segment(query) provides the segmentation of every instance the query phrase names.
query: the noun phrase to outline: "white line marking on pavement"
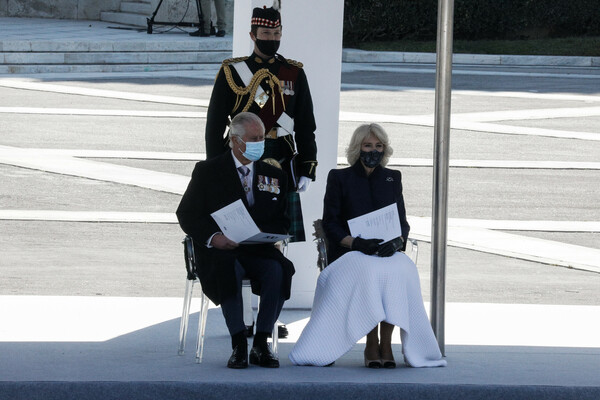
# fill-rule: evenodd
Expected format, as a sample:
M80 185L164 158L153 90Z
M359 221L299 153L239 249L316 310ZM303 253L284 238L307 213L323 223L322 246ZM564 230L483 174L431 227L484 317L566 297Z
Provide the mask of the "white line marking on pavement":
M175 213L141 212L126 212L104 211L73 211L51 210L0 210L0 220L42 221L82 222L100 222L123 223L162 223L173 224L178 223Z
M448 225L452 227L477 228L496 230L529 231L560 232L581 232L600 233L600 221L558 221L512 220L490 220L476 219L454 218L448 218Z
M523 110L520 115L511 115L512 111L492 113L453 114L451 128L457 130L464 130L481 132L533 136L539 136L588 140L596 141L600 140L600 134L587 132L565 131L531 127L523 127L475 122L476 119L487 120L514 120L588 116L598 116L598 112L586 113L586 109L579 109L577 113L573 112L568 116L566 111L562 113L558 112L552 114L552 110ZM206 112L166 111L112 110L99 110L63 108L0 107L0 113L17 114L109 116L158 118L195 118L202 119L206 118ZM340 122L367 122L394 123L430 127L434 126L433 116L429 115L419 116L404 116L351 112L340 112Z
M460 114L452 114L451 129L473 131L488 133L510 134L517 135L551 137L600 141L600 134L596 133L555 130L549 129L529 127L523 127L495 124L466 121L461 120ZM396 123L400 124L433 127L434 125L434 115L408 116L404 116L354 112L345 112L341 111L339 119L343 122L361 122Z
M27 148L28 152L22 156L33 156L37 157L54 156L65 156L85 158L106 158L156 160L200 161L206 158L205 153L190 153L168 152L137 151L117 150L97 150L75 149L55 149L33 148ZM0 155L4 150L9 152L15 147L4 146L0 145Z
M149 102L195 106L208 107L209 100L196 99L168 96L164 96L127 92L108 90L84 88L78 87L25 81L13 79L0 79L0 86L9 88L31 90L77 95L99 97Z
M44 157L36 157L35 153L26 149L10 148L6 146L0 146L0 163L12 165L55 173L129 185L176 194L183 194L189 182L189 178L184 176L138 168L85 160L72 157L48 155Z
M473 250L531 261L600 273L600 249L596 249L559 242L528 237L472 227L461 227L448 225L448 245ZM431 241L431 218L421 217L411 217L409 221L411 228L410 236L418 240Z
M524 92L516 92L500 91L498 92L474 90L452 90L452 96L465 96L496 97L535 99L542 100L567 101L600 102L600 96L594 95L563 93L546 93ZM400 86L386 85L360 84L342 83L341 88L347 90L368 90L388 92L393 91L399 91L407 93L424 94L435 94L434 88Z
M25 81L36 82L43 80L64 80L66 76L70 81L85 80L100 80L130 78L140 79L155 78L179 78L202 79L210 80L211 84L214 80L220 68L220 64L211 64L209 65L204 65L202 69L195 70L155 71L113 72L69 72L68 74L57 72L37 73L33 79L31 74L0 74L0 78L15 80L17 79Z
M547 119L562 118L596 117L600 115L600 107L580 107L578 108L558 108L536 109L509 110L503 111L483 112L461 113L453 114L453 118L459 118L462 120L481 122L498 121L521 120Z
M114 222L167 223L178 223L174 213L140 212L94 211L35 210L19 209L0 209L0 220L30 220L53 221L94 222ZM600 221L551 221L493 220L449 218L448 225L452 227L473 228L496 230L527 231L560 232L581 232L596 233L600 232ZM408 216L411 221L418 217Z
M23 157L67 156L80 158L117 159L162 160L185 161L200 161L206 159L206 153L189 153L167 152L112 150L59 149L27 148L28 152ZM450 160L450 167L457 168L487 168L510 169L536 169L583 170L600 170L600 162L556 161L539 161L523 160L519 161L507 160L457 160ZM387 166L433 167L433 159L415 158L391 158ZM344 166L348 165L345 157L337 157L337 166ZM4 151L10 152L13 147L0 145L0 154Z
M206 112L172 111L153 111L131 110L110 110L88 109L60 108L44 108L22 107L0 107L0 113L11 114L32 114L55 115L75 115L98 116L113 116L136 117L163 118L206 118Z
M455 130L463 130L499 134L505 134L529 136L533 136L550 137L570 139L577 139L595 141L600 141L600 134L596 133L558 130L530 127L524 127L486 123L462 121L460 119L451 121L451 128Z

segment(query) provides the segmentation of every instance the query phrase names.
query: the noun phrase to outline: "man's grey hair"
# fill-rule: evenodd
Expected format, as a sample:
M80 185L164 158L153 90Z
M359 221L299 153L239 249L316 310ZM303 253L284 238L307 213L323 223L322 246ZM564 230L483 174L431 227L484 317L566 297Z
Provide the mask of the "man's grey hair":
M256 114L249 112L241 112L235 116L232 120L230 124L229 137L229 146L233 148L232 139L234 135L240 138L244 136L248 127L253 124L258 124L262 129L263 134L265 130L264 125L262 121Z
M389 138L385 130L380 125L373 123L369 124L360 125L354 132L351 138L350 143L346 150L346 154L349 165L353 165L360 157L360 153L363 141L368 138L372 133L384 146L384 155L380 166L386 166L393 152L393 150L390 144Z

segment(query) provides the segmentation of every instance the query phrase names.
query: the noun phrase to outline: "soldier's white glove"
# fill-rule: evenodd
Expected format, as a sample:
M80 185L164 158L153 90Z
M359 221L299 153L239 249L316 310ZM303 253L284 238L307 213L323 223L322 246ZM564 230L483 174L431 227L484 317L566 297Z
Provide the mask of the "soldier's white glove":
M299 180L297 193L298 192L303 192L307 191L308 187L310 186L311 180L310 178L303 176L301 176Z

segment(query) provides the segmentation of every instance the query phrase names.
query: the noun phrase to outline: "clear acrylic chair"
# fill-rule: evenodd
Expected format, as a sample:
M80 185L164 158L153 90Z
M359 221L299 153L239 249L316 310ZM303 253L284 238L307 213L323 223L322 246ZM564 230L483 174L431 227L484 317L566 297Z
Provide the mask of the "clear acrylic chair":
M190 308L193 292L193 287L196 283L200 283L196 270L196 261L193 241L190 236L186 236L183 241L186 270L187 272L182 315L180 325L178 354L183 356L188 328ZM196 344L196 363L201 363L203 358L204 342L209 301L208 297L201 291L200 303L201 303ZM249 279L242 280L242 291L245 315L248 307L252 313L251 302L251 283ZM272 349L274 354L278 355L278 331L276 322L273 330L272 337Z

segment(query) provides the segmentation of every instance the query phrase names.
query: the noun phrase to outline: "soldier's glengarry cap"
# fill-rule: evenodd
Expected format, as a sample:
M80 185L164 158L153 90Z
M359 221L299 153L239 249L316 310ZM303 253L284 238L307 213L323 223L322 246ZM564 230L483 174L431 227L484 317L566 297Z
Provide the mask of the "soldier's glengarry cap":
M262 9L258 7L253 9L251 24L253 26L260 26L270 28L276 28L281 26L281 16L279 11L280 7L280 0L274 0L272 7L268 8L264 5Z

